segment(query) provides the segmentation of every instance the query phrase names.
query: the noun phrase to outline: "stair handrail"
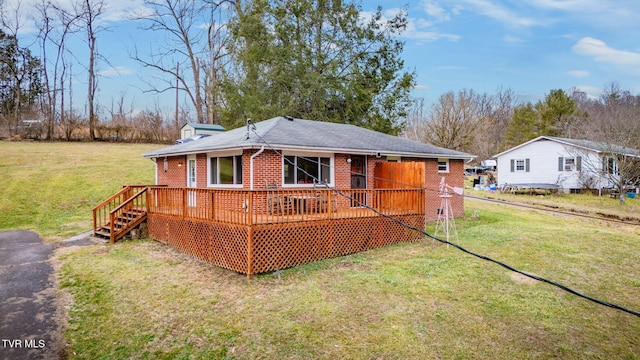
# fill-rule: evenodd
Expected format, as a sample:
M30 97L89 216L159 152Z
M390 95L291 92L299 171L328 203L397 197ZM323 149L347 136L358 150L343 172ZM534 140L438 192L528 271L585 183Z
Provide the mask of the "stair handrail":
M102 217L103 222L98 226L98 213L104 208L108 206L118 198L123 197L120 204L124 202L133 195L124 196L127 192L132 193L139 189L139 192L145 191L148 186L155 186L153 185L124 185L123 188L116 193L93 208L94 232L98 231L98 227L106 226L106 213L102 214L101 219Z
M110 219L109 223L110 225L110 242L114 243L118 236L124 232L129 231L129 226L121 228L116 234L114 226L115 220L117 218L117 214L130 204L134 202L144 194L146 197L146 192L149 186L145 186L145 187L134 195L130 197L114 209L110 211L109 215ZM147 209L145 207L145 214Z

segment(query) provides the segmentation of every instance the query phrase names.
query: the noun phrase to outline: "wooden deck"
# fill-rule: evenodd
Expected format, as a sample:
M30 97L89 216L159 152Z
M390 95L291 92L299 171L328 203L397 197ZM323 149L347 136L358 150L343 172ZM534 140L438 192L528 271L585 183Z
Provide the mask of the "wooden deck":
M185 218L207 220L242 225L269 224L381 216L364 205L386 214L393 215L425 214L425 190L417 189L348 190L336 192L329 189L315 190L286 190L274 191L258 190L254 191L242 190L228 190L152 187L147 192L148 213L178 216Z
M118 194L94 209L94 230L109 228L112 234L126 231L113 226L122 221L122 213L144 210L151 238L212 264L248 275L269 272L323 259L364 251L378 247L421 239L423 234L404 227L396 221L380 215L379 211L419 229L424 228L425 221L435 220L435 210L432 219L425 215L426 204L433 202L422 189L347 190L339 192L328 189L307 189L268 191L202 189L147 186L143 187L126 187ZM110 235L113 242L118 235ZM428 196L437 198L437 193Z

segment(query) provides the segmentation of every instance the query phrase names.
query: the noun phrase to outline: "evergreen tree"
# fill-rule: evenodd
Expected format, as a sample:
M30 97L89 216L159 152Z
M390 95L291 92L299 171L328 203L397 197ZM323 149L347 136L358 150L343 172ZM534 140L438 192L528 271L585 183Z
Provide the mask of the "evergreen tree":
M29 49L20 47L16 36L7 34L0 29L0 117L4 118L6 123L9 127L10 133L14 134L19 123L21 115L25 112L34 110L38 97L43 91L41 80L42 66L39 60L32 56Z
M349 123L396 135L403 125L397 120L404 118L410 104L409 92L415 83L414 74L403 71L403 62L400 56L404 45L393 37L405 29L407 23L406 14L402 13L384 22L380 8L366 23L362 19L360 6L338 0L254 0L246 3L236 2L236 15L230 22L229 30L231 35L229 50L234 66L229 69L221 85L224 95L225 107L222 113L224 125L228 128L239 126L249 117L257 121L281 115L287 115L315 120Z
M540 122L538 112L530 102L525 105L517 106L514 110L512 122L511 120L508 125L506 130L504 139L505 143L504 149L520 144L538 136L538 125Z

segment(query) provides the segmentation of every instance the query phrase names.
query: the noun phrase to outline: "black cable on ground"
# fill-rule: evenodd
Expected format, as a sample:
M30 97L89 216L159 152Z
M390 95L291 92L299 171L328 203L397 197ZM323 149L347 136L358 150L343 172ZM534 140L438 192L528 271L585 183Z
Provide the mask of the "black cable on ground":
M454 247L463 252L473 256L496 264L507 269L532 279L546 283L559 288L569 293L592 302L634 315L640 318L640 313L615 304L597 299L586 295L556 282L534 275L524 272L502 262L476 253L466 249L460 245L441 239L411 225L407 224L400 220L392 216L383 213L374 208L369 206L337 189L330 187L325 184L325 187L342 196L372 211L381 216L391 220L407 228L415 231L431 239ZM253 131L263 143L265 143L268 147L283 159L288 162L306 175L318 181L318 179L293 163L275 149L267 142L254 130Z

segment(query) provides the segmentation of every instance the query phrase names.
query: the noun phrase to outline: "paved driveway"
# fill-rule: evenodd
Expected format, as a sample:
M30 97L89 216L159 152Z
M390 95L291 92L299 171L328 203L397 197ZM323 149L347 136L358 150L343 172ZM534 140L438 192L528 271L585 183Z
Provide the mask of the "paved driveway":
M49 260L56 246L44 243L36 233L25 231L0 232L0 359L57 359L61 357L62 335L56 320L57 311L55 278L53 269Z

